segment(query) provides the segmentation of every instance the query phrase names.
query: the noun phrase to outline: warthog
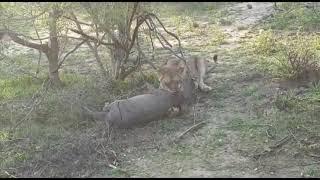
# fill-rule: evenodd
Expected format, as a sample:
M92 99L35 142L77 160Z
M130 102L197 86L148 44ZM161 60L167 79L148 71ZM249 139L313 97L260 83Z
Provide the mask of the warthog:
M103 111L92 111L86 107L83 107L87 112L90 115L99 120L103 120L111 127L128 128L137 125L142 125L152 121L160 119L167 115L169 109L175 106L180 106L184 102L184 98L182 94L176 93L161 89L153 89L150 93L139 95L126 99L121 100L117 100L105 106Z

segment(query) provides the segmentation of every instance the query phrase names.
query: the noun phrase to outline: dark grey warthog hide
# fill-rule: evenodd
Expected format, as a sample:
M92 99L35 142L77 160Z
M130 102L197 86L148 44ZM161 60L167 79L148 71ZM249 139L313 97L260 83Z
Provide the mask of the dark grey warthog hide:
M160 119L165 116L170 108L182 104L184 100L183 95L176 93L172 93L168 91L160 89L154 89L151 93L135 96L128 99L118 100L113 102L106 106L102 112L94 112L84 107L89 114L96 118L101 120L105 120L107 124L111 127L129 128L136 125L140 125L156 120Z

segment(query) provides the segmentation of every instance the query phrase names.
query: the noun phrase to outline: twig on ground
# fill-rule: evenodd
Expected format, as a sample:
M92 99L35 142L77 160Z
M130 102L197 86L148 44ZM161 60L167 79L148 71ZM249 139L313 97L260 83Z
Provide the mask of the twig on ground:
M3 170L5 174L9 176L11 178L17 178L17 177L9 173L5 170Z
M291 130L288 130L292 136L299 145L301 145L301 141L297 139L295 135L293 134Z
M283 145L287 142L293 137L289 135L287 135L287 136L283 138L274 145L270 146L270 148L277 148Z
M280 147L284 145L286 143L291 139L292 139L292 135L288 135L286 136L280 140L275 144L271 146L269 146L269 149L263 151L263 152L256 154L250 156L254 158L257 159L264 155L268 154L272 152L274 152L275 149Z
M272 128L274 126L267 124L244 124L242 125L225 126L218 126L218 128L227 128L240 127L247 126L251 126L260 127L258 126L262 127L267 126Z
M116 169L121 172L130 177L130 174L124 170L111 164L108 164L108 168L109 167L113 169Z
M189 132L196 129L197 128L201 126L199 125L202 125L206 123L206 121L201 121L203 122L200 122L192 126L178 136L174 141L176 142L183 136Z

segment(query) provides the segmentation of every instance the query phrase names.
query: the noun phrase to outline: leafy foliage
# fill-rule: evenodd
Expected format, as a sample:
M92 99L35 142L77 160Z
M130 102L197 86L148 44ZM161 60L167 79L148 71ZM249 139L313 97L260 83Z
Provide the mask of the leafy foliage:
M320 56L319 45L319 36L316 34L312 34L306 35L299 31L295 34L288 36L282 36L275 34L271 29L262 33L250 42L248 47L252 49L254 53L260 56L258 63L263 70L270 72L276 76L285 78L294 79L302 79L309 75L316 76L319 71Z
M282 30L286 29L287 30L297 30L298 28L302 28L305 30L315 30L315 31L319 30L320 26L319 27L320 19L320 7L315 4L314 3L312 7L306 8L304 4L303 3L291 2L282 2L279 7L283 11L278 11L274 16L273 18L269 19L270 24L268 24L267 28Z

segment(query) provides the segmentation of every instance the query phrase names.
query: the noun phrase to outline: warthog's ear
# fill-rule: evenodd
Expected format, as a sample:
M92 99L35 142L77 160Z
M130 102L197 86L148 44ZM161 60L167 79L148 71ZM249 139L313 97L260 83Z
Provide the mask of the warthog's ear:
M217 63L218 57L218 55L216 53L213 57L214 62Z

